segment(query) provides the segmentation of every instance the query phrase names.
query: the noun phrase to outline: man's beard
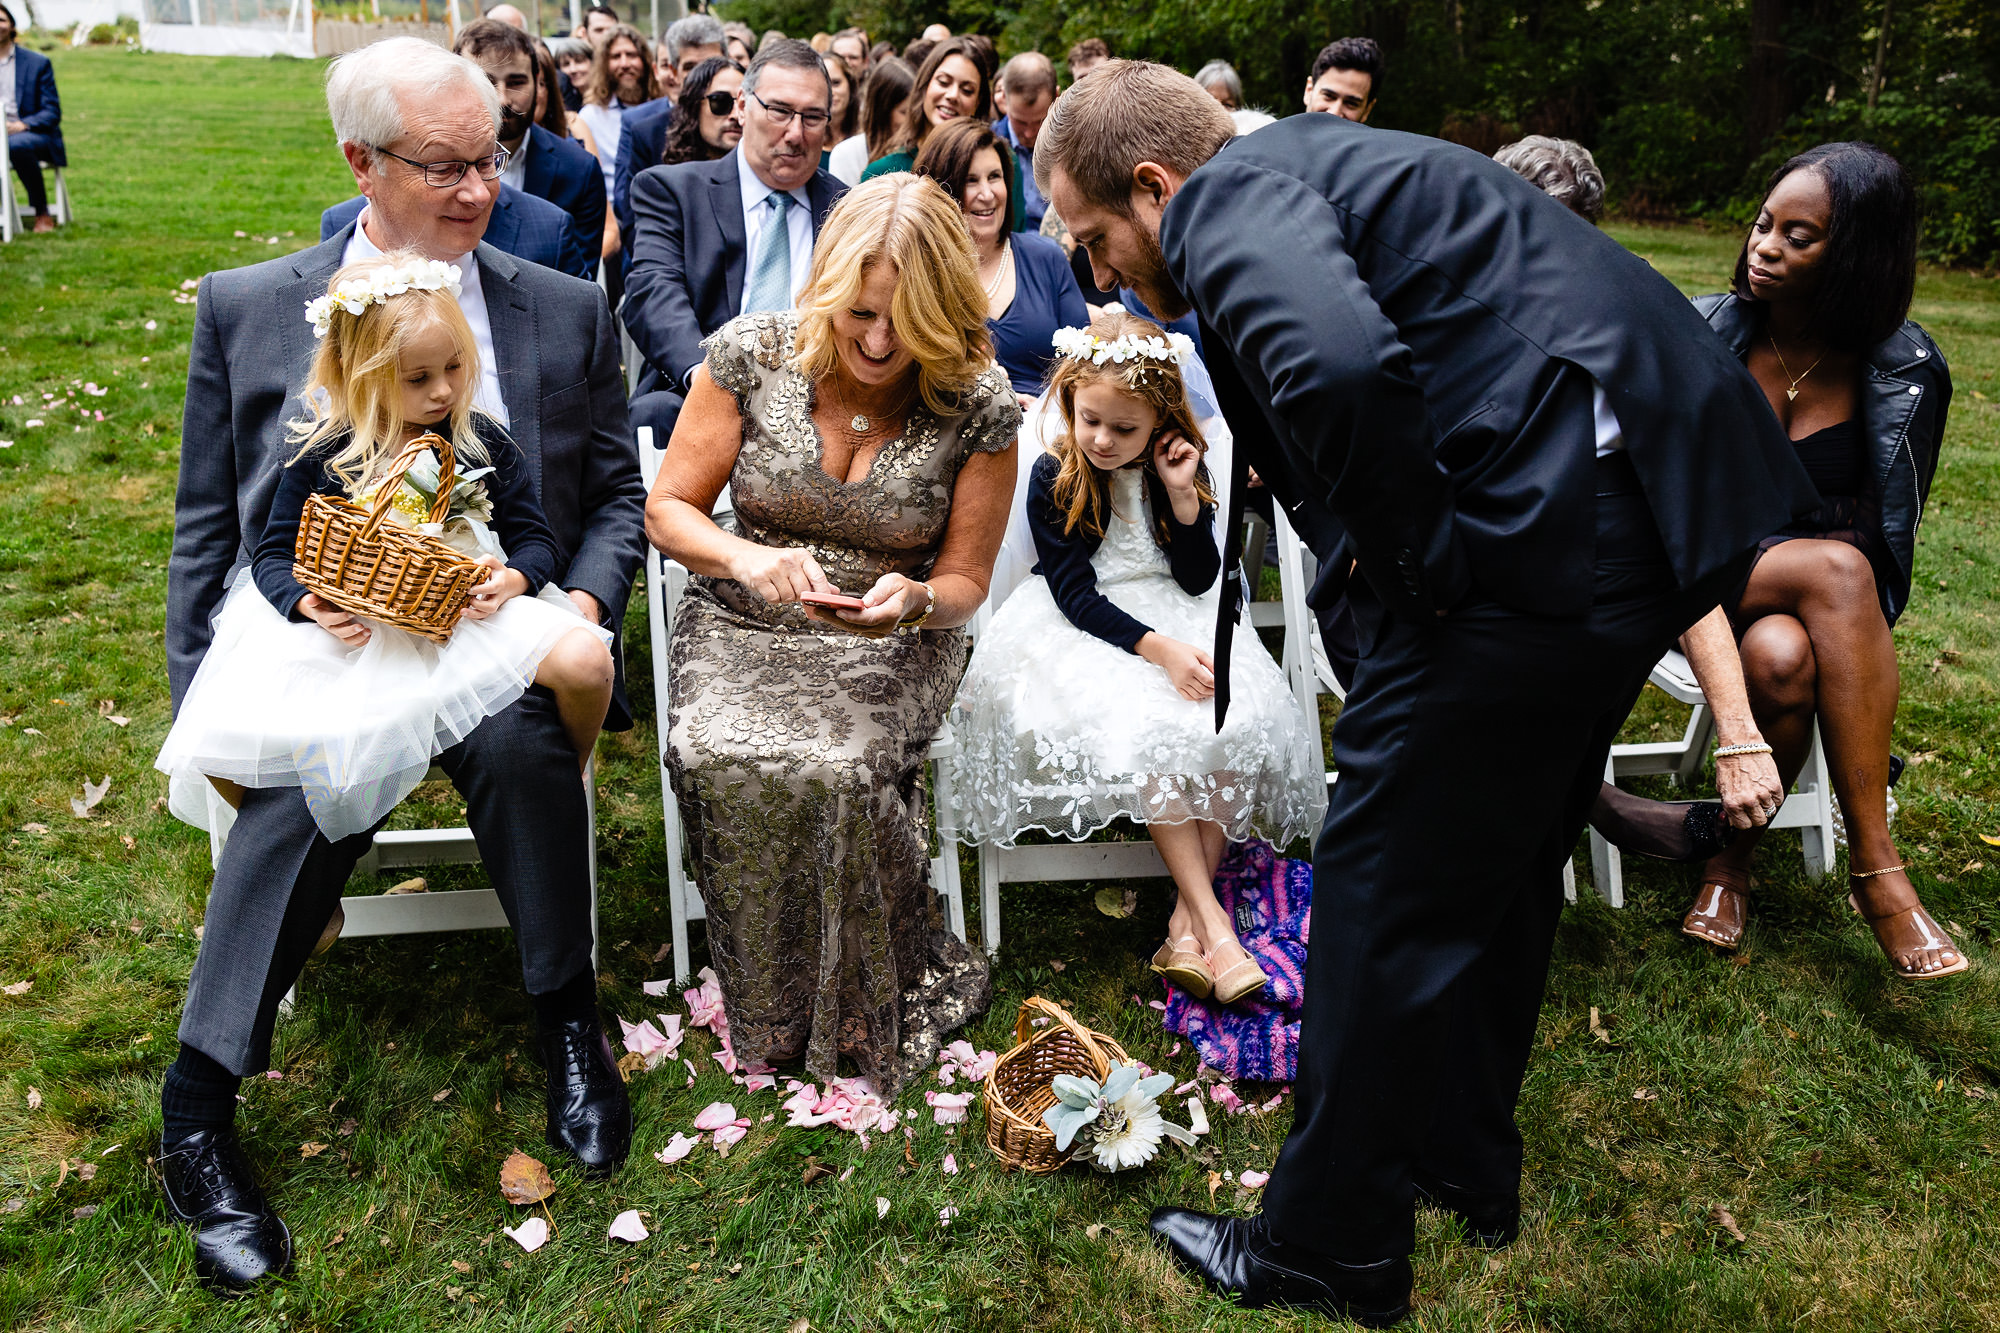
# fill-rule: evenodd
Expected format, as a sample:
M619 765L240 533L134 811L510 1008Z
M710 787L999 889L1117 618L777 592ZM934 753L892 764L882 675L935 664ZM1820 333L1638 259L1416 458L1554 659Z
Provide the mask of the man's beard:
M498 137L505 141L511 142L519 139L526 134L531 122L529 113L516 110L503 102L501 109L501 118Z
M1138 235L1145 272L1124 274L1133 289L1154 315L1165 323L1189 314L1192 306L1173 283L1156 233L1139 224Z

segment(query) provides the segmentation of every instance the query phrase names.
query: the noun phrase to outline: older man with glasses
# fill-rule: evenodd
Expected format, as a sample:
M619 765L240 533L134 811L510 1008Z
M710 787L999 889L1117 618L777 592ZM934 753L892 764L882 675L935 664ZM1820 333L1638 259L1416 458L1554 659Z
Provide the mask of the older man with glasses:
M480 352L475 404L501 422L530 459L548 521L570 561L559 582L585 616L616 630L643 550L642 489L626 411L610 309L596 285L515 259L482 242L502 168L500 99L480 66L422 40L395 37L334 61L326 90L337 139L367 204L358 219L312 250L203 279L190 360L167 608L167 667L177 708L210 644L210 617L263 530L316 343L303 311L345 264L386 252L412 252L459 268L461 305ZM172 1215L195 1230L195 1271L206 1284L233 1291L290 1268L292 1236L262 1193L233 1129L239 1079L268 1068L278 1005L317 946L339 933L341 891L374 831L333 843L319 833L298 787L247 788L219 859L179 1032L180 1053L165 1077L159 1168ZM511 924L548 1074L547 1140L591 1174L609 1174L625 1161L631 1137L631 1109L595 1005L589 820L575 755L549 693L533 688L437 759L466 801L468 824ZM620 679L607 727L631 726Z
M745 74L737 108L744 129L736 150L716 161L653 167L634 176L632 259L621 315L647 363L631 407L634 426L651 426L662 444L670 438L693 372L704 360L700 342L730 319L746 312L787 309L808 275L818 229L846 187L818 166L830 116L831 88L821 57L806 42L774 38L759 51Z

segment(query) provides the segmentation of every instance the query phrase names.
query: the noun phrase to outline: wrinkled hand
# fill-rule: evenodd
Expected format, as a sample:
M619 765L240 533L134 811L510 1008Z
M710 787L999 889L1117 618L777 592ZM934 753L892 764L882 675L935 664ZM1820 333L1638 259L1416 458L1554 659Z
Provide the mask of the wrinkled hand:
M800 593L807 591L831 594L839 592L827 578L810 552L803 548L775 548L746 543L747 548L739 553L731 563L730 574L733 579L769 602L780 604L798 602Z
M593 595L580 589L569 589L566 594L576 608L591 625L604 626L604 615L601 605Z
M1783 804L1785 792L1772 754L1746 754L1721 757L1716 762L1718 789L1728 822L1739 830L1767 825Z
M1211 698L1215 691L1214 663L1211 654L1205 650L1149 631L1138 646L1140 655L1165 671L1177 692L1185 699L1197 702Z
M882 576L862 598L866 606L861 612L809 606L803 608L808 618L864 638L879 639L893 633L900 621L920 614L928 599L923 584L897 573Z
M495 614L506 601L527 591L526 576L507 566L498 557L487 555L478 558L475 563L492 571L489 580L473 587L471 599L461 613L461 619L475 621L483 620Z
M1151 446L1154 469L1170 495L1184 495L1194 490L1202 452L1178 430L1168 429L1156 436Z
M298 609L317 623L346 647L353 648L365 645L373 635L369 625L359 617L326 601L314 593L308 592L298 602Z
M6 123L6 130L9 135L21 135L28 133L28 128L25 122L18 119L9 119Z

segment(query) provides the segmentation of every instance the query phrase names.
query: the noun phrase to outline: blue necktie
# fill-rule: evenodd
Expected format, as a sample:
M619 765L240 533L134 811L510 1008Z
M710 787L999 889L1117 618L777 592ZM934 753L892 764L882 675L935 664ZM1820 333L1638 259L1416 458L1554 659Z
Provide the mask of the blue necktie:
M773 191L768 197L772 212L763 231L762 246L753 271L742 313L787 310L792 304L787 207L791 199L785 192Z

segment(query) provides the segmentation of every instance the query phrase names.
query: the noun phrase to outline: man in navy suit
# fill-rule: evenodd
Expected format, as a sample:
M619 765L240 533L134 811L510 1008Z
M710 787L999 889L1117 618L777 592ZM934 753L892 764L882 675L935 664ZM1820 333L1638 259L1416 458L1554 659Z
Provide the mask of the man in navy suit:
M670 438L693 370L704 360L700 342L733 317L752 311L788 308L807 275L818 230L845 187L817 165L829 118L830 86L821 57L806 43L791 39L768 42L753 59L738 97L745 132L737 148L719 161L652 167L634 177L632 259L621 315L647 363L631 408L634 426L653 426L657 443Z
M568 214L554 204L521 191L501 180L494 182L495 200L483 240L494 248L522 260L588 280L595 280L596 245L585 249ZM323 210L320 232L322 242L359 219L368 201L359 195Z
M32 226L35 233L53 231L55 224L48 210L48 199L40 164L45 161L58 168L67 165L60 125L61 111L52 65L43 54L16 45L17 24L12 11L0 3L0 108L3 112L9 159L24 185L34 219Z
M579 247L589 260L582 276L594 280L605 228L606 199L601 168L593 156L576 140L557 136L532 120L536 95L534 42L523 30L489 17L469 23L459 31L453 49L484 69L502 101L502 121L498 141L509 154L501 180L518 190L554 204L568 214Z
M681 80L704 60L723 55L724 35L720 22L707 14L691 14L670 25L662 39L671 84L663 77L661 96L628 112L621 123L621 137L614 171L613 206L625 243L628 267L633 220L629 200L631 181L637 173L661 162L665 136L675 117Z

